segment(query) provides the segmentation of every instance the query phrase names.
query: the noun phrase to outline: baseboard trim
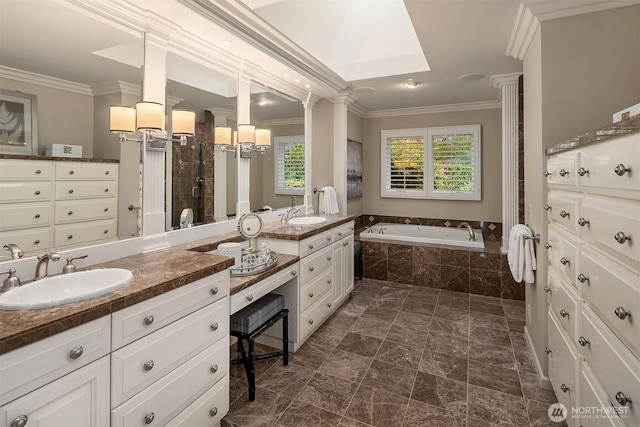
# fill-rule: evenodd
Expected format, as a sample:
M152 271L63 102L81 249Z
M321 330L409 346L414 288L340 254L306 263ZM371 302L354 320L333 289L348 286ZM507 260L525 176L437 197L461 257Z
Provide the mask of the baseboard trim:
M527 327L525 325L524 332L525 338L527 343L528 349L534 360L536 367L539 382L539 386L544 389L553 390L551 382L548 376L544 374L543 370L534 347L533 342L531 338Z

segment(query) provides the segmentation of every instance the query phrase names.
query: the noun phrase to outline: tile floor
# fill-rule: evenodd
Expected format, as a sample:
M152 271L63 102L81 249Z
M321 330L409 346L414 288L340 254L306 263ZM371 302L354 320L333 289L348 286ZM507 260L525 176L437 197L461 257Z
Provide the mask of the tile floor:
M221 426L314 426L385 426L439 426L482 427L498 425L517 426L559 426L548 419L547 409L556 399L552 391L540 389L532 360L529 355L523 332L525 315L524 302L365 279L357 282L350 299L314 333L298 352L291 354L289 366L283 367L280 359L267 359L257 363L256 401L248 403L246 377L240 364L232 367L230 378L230 410ZM236 357L233 345L231 357Z

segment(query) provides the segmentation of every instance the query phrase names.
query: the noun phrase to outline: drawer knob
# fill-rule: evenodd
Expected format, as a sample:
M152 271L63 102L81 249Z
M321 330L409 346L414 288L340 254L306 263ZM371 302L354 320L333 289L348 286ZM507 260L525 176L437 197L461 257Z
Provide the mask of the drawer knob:
M551 246L548 242L544 244L545 249L547 249L547 250L551 248L552 246L552 244Z
M294 276L298 275L297 274L297 272L298 271L295 270L291 271L291 275Z
M108 212L109 208L104 208L104 212Z
M109 188L105 188L104 190L105 194L107 192L109 192Z
M327 260L330 261L332 260L332 257L331 256L327 256Z
M214 331L218 330L219 326L217 322L213 323L210 327L212 331Z
M102 232L105 234L108 234L108 229L106 229Z
M71 175L72 175L76 172L74 170L70 170L69 173Z
M627 404L633 402L622 392L617 392L615 397L619 404L623 406L626 406Z
M560 263L563 265L567 265L571 262L565 257L563 257L560 259Z
M547 204L546 203L543 207L544 210L547 211L551 210L551 206Z
M27 424L28 420L28 419L27 415L20 415L12 420L10 427L23 427Z
M310 266L309 269L309 271L313 272L314 271L314 267L312 266Z
M332 283L332 280L331 279L327 279L327 283L330 284Z
M548 355L552 353L551 349L549 347L545 347L544 352Z
M568 211L562 210L559 215L563 218L565 218L569 216L569 213L567 212Z
M308 247L309 249L313 249L314 247L314 245L313 244L309 244Z
M581 272L577 277L578 281L582 282L580 283L584 283L590 280L589 279L589 278L583 274Z
M621 306L618 306L614 311L614 312L618 318L622 320L626 319L626 317L631 317L631 313L627 311Z
M589 340L587 340L584 336L580 336L578 339L578 343L582 346L585 347L589 344L590 344Z
M73 211L68 211L68 215L73 215Z
M339 235L337 236L341 236L344 234L341 232L336 233Z
M253 296L254 295L250 294L246 297L246 300L250 302L253 301Z
M544 177L548 177L552 174L548 171L545 171L543 174Z
M551 292L551 288L550 288L547 286L546 285L543 289L545 293L549 293Z
M42 173L41 170L40 171L39 169L34 172L39 175L40 174Z
M149 315L144 318L144 324L148 326L152 324L154 321L155 320L153 315Z
M349 244L349 242L345 242L341 245L346 246L350 245Z
M311 298L315 297L314 296L314 293L312 292L311 292L307 295Z
M565 309L561 309L559 312L560 316L564 318L568 317L569 315L569 314Z
M631 241L631 238L621 231L615 234L615 239L618 243L623 244L627 241Z
M330 308L331 308L332 304L333 303L328 302L330 303L327 303L327 307Z
M145 415L144 420L145 424L149 424L153 422L155 418L155 414L152 412Z
M631 168L628 168L623 165L624 164L619 164L615 167L614 172L619 176L623 176L625 173L630 172L631 172Z
M331 237L329 236L325 239L327 239L327 241L331 241Z
M81 346L77 346L72 349L69 354L69 357L73 360L77 359L82 356L83 352L83 347Z
M39 238L38 240L36 240L35 239L34 244L36 244L36 245L40 243L40 242Z
M219 291L218 287L215 287L210 290L211 295L216 295Z
M219 369L218 365L216 364L212 366L211 366L210 370L211 374L215 374Z
M147 372L152 370L154 366L154 361L152 360L148 360L150 361L145 362L143 366L144 371L146 371Z
M211 409L209 413L211 417L215 417L217 415L218 411L217 407L213 407L215 408Z
M307 322L310 324L313 324L314 323L313 319L311 319Z
M69 236L66 238L71 239L73 238L73 235L67 235Z
M69 189L68 192L69 194L73 194L74 192L74 190L73 189Z
M570 389L569 388L566 384L561 384L560 388L563 393L565 393L569 392Z
M109 170L105 171L105 175L109 175L111 173L108 171Z
M37 219L41 217L42 216L38 213L36 214L35 215L36 220Z
M40 190L37 190L35 193L35 195L40 195L41 194Z
M585 219L584 217L580 217L578 220L578 224L583 227L588 224L589 224L589 220Z
M563 177L569 174L569 172L563 169L562 168L559 172L559 174L562 178Z
M589 170L584 168L585 167L580 167L577 171L578 175L582 177L583 176L587 174L589 174Z

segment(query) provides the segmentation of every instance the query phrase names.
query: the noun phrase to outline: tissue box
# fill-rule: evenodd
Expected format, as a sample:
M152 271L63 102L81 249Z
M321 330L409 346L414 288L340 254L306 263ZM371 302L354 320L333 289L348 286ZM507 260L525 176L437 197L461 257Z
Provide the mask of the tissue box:
M613 114L613 123L619 122L619 121L628 119L637 115L640 114L640 103L638 103Z
M78 158L82 158L82 146L75 145L57 144L45 144L45 155L48 156L67 157Z

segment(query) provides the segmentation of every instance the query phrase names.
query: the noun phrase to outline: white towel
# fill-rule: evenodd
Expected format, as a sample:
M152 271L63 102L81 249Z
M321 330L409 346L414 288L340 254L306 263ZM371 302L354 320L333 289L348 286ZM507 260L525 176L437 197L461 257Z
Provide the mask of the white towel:
M335 214L339 213L339 209L338 205L336 192L335 188L330 186L322 187L319 199L319 214Z
M534 283L536 278L533 272L537 269L533 237L531 230L526 225L518 224L513 226L510 232L509 239L508 261L511 272L515 281L519 282ZM525 240L525 236L530 238Z

